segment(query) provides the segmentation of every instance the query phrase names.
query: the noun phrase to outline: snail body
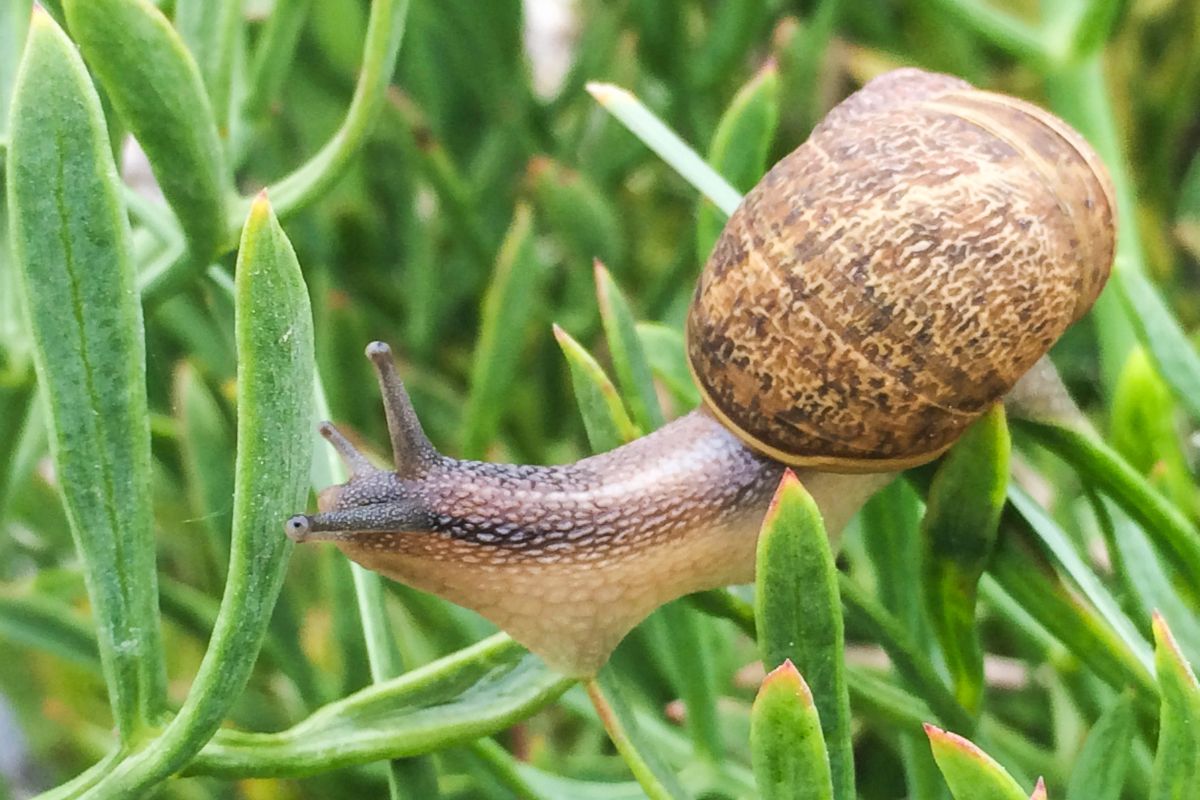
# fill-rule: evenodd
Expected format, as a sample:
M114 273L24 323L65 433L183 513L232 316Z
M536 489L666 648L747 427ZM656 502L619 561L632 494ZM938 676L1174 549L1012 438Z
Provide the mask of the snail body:
M367 348L380 377L392 440L394 471L377 470L328 423L321 429L353 471L349 482L321 493L319 514L289 519L287 531L296 540L329 539L360 564L480 612L563 673L593 675L627 631L660 604L692 591L752 580L756 539L770 497L789 464L814 497L832 536L895 471L934 459L975 419L1004 397L1068 326L1088 310L1106 280L1115 247L1112 190L1101 163L1082 138L1054 116L1022 101L973 89L958 78L900 69L874 80L831 111L807 142L773 167L733 214L698 282L687 325L689 363L705 401L703 407L624 447L568 465L540 467L461 461L442 456L425 438L384 344Z

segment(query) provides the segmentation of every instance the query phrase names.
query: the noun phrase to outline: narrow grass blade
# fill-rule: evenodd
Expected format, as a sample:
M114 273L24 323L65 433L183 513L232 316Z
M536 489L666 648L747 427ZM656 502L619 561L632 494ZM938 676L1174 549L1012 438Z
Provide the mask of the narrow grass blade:
M925 729L936 761L956 800L1027 800L1027 795L1005 769L965 738L926 724Z
M615 387L602 368L585 348L555 324L554 334L567 360L577 401L593 452L605 452L637 437L641 433L630 419Z
M988 571L1007 595L1050 633L1070 652L1106 683L1120 691L1131 685L1137 690L1139 704L1143 706L1158 697L1151 672L1118 635L1096 612L1048 572L1034 554L1019 546L1015 540L1032 534L1022 527L1008 530L1000 539ZM1017 526L1017 522L1002 523Z
M628 705L621 691L613 669L609 666L602 669L598 677L588 682L586 689L613 743L650 800L680 800L687 796L675 775L671 772L653 746L642 736L632 710Z
M1177 425L1177 402L1172 391L1154 367L1143 347L1137 346L1132 349L1113 390L1109 411L1109 435L1107 439L1114 449L1153 486L1163 492L1179 510L1192 520L1200 516L1200 505L1192 472L1183 448Z
M1052 54L1041 32L1008 12L992 6L985 0L934 0L934 4L961 24L977 33L992 44L1025 61L1041 66L1052 60L1057 54Z
M99 649L95 633L90 626L63 604L35 594L25 597L10 597L0 594L0 638L6 639L11 644L40 650L100 673Z
M1200 355L1157 290L1143 274L1136 270L1123 269L1114 271L1111 283L1124 304L1137 335L1153 361L1159 373L1172 389L1180 403L1196 421L1200 421Z
M760 795L765 800L833 800L833 789L829 761L821 728L821 722L810 690L790 660L786 660L767 675L755 699L751 713L751 740L752 760Z
M708 152L708 164L739 190L748 190L766 173L768 152L779 121L779 87L778 70L774 62L770 62L741 88L721 117ZM704 196L698 202L696 230L698 259L702 261L708 257L728 215Z
M173 400L180 424L179 446L186 478L190 506L210 540L213 565L220 578L227 572L231 540L232 500L234 484L234 469L228 458L234 441L233 433L218 403L191 365L184 363L176 370L173 391Z
M145 359L141 307L135 292L128 228L99 100L74 46L46 13L35 12L14 98L7 181L11 236L27 313L35 342L34 360L46 405L58 480L86 575L116 726L127 742L160 714L164 700L165 673L159 628L150 493L150 442L145 383Z
M1060 426L1021 421L1013 426L1031 433L1037 442L1051 449L1063 458L1083 477L1114 500L1141 525L1155 546L1168 562L1194 585L1200 585L1200 530L1147 483L1145 479L1106 445L1084 433Z
M844 633L837 574L825 529L816 504L795 475L787 470L765 517L757 548L756 613L759 647L765 667L773 670L787 660L795 664L812 688L829 756L835 799L850 800L855 796L849 708L844 662Z
M847 619L851 621L852 627L877 641L887 654L895 669L944 724L973 728L976 722L941 679L927 654L919 650L912 637L897 620L845 575L839 575L840 592Z
M924 580L929 616L943 652L960 704L972 713L978 714L983 700L983 654L975 619L978 583L994 547L1008 482L1010 442L1002 404L976 421L941 462L930 486L922 529L927 549Z
M1135 736L1133 708L1130 696L1123 696L1114 703L1093 725L1071 772L1065 800L1120 800L1130 760L1130 742Z
M236 336L238 355L238 438L233 515L233 542L224 595L207 651L183 706L164 732L144 750L129 758L99 786L116 796L136 796L186 766L215 733L247 681L265 638L292 546L282 532L283 520L304 504L308 491L314 421L313 332L307 290L292 248L263 194L259 196L244 227L235 277Z
M342 176L349 161L356 155L382 107L395 66L403 36L409 7L409 0L372 0L362 60L350 106L341 125L326 144L306 162L290 174L268 187L278 216L285 218L318 199Z
M658 378L682 408L691 409L700 403L699 395L688 369L683 336L677 329L658 323L638 322L636 329L652 373Z
M476 343L471 374L471 389L463 424L462 450L466 458L480 458L497 432L506 406L505 399L515 377L522 347L532 322L542 269L535 251L531 214L526 206L518 206L507 234L497 256L491 282L484 297L479 337Z
M624 240L622 227L616 211L605 195L586 175L575 171L545 156L537 156L529 162L526 176L539 217L556 233L578 261L584 263L597 259L609 263L620 265L623 261Z
M1153 625L1156 644L1155 663L1162 702L1159 723L1159 735L1153 770L1149 800L1186 800L1194 797L1200 778L1200 686L1192 668L1182 656L1164 620L1155 614Z
M230 189L230 179L225 170L216 121L197 65L167 18L147 0L65 0L64 7L70 31L126 126L132 131L148 158L160 186L186 236L191 257L198 272L220 248L226 227L226 196ZM151 286L152 294L161 287Z
M1171 625L1173 633L1185 655L1195 663L1200 663L1200 618L1184 598L1163 565L1159 555L1153 549L1144 531L1109 500L1093 495L1093 506L1115 570L1128 597L1122 598L1126 604L1128 617L1135 620L1150 620L1155 610Z
M265 114L278 97L295 56L297 44L313 0L278 0L272 7L271 15L266 22L252 55L249 70L247 94L242 102L241 111L246 118L254 120Z
M189 773L237 777L297 777L385 759L420 755L500 732L555 701L574 681L551 672L537 659L502 633L394 679L367 687L343 699L322 707L297 725L278 733L249 733L221 730L189 768Z
M597 297L603 326L617 381L629 405L634 421L645 431L655 430L663 424L664 420L653 382L651 370L628 303L603 263L596 261L594 265Z
M695 151L629 92L610 83L587 83L588 92L638 138L727 215L741 203L741 195L722 177L706 164Z
M1009 500L1029 524L1032 531L1043 544L1048 555L1078 587L1121 640L1126 650L1148 670L1153 658L1146 642L1092 569L1082 559L1066 532L1020 487L1012 486L1009 490Z

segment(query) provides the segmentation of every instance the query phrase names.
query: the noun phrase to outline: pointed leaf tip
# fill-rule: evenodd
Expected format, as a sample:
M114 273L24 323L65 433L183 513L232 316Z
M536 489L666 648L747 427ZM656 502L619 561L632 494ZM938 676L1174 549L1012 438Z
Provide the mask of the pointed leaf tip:
M1043 778L1039 777L1034 790L1030 797L1030 800L1047 800L1048 797Z
M785 658L781 664L766 675L760 688L760 693L767 691L775 687L788 688L808 706L813 705L813 697L809 686L790 658Z

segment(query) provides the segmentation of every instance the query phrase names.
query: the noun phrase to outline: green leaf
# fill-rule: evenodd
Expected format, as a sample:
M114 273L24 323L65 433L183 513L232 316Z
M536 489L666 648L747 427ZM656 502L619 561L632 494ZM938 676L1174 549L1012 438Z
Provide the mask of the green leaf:
M1108 625L1121 640L1127 653L1148 669L1151 662L1151 656L1146 642L1097 575L1081 557L1067 533L1055 523L1048 513L1021 488L1015 485L1009 488L1009 500L1026 521L1037 538L1041 541L1048 556L1078 587Z
M242 103L242 114L249 119L254 120L266 113L279 95L295 56L297 44L313 0L277 0L274 4L254 50L249 68L247 93Z
M1041 32L1009 12L993 6L985 0L934 0L934 4L959 24L972 30L992 44L1025 61L1040 66L1053 59L1049 46Z
M0 4L0 150L6 143L8 138L9 118L9 110L32 9L32 0L11 0ZM0 155L0 165L4 161Z
M138 796L187 765L215 733L247 682L267 632L292 545L282 533L283 520L303 506L308 494L314 420L313 331L307 291L294 252L264 196L260 195L244 227L235 276L236 337L238 356L238 434L230 568L221 605L205 656L182 707L163 733L140 752L124 761L118 771L102 780L98 788L118 796Z
M1109 39L1122 13L1129 6L1122 0L1092 0L1082 5L1082 12L1076 24L1073 39L1073 54L1078 58L1086 58L1102 48Z
M1194 518L1199 510L1195 486L1176 424L1176 402L1173 393L1154 368L1144 348L1137 346L1130 352L1113 392L1109 411L1110 429L1109 443L1153 485L1167 495L1178 508Z
M241 41L242 4L240 0L174 0L174 26L194 58L207 91L217 128L223 138L228 138L228 133L235 52Z
M100 673L99 651L95 634L89 625L63 604L35 594L24 597L10 597L0 594L0 637L15 645L35 648Z
M231 539L232 499L234 483L234 469L228 457L234 441L233 433L217 401L191 365L184 363L176 369L172 398L180 421L179 446L186 478L189 501L196 518L200 520L211 544L213 562L222 577L227 571Z
M663 424L664 420L653 382L651 370L635 325L635 321L627 301L603 264L597 260L594 265L597 297L603 326L617 381L629 405L634 421L645 431L655 430Z
M1002 404L998 405L971 426L940 463L929 489L922 530L927 549L924 582L929 616L943 651L959 703L971 712L978 714L983 700L983 655L975 620L978 583L994 547L1008 480L1010 442Z
M226 229L226 194L231 183L224 166L217 126L200 73L186 46L164 15L147 0L65 0L64 7L70 31L113 105L146 154L160 186L186 236L191 257L197 272L220 250ZM162 290L159 276L141 276L153 283L146 289L153 294ZM173 281L185 277L173 273Z
M1119 269L1113 272L1111 282L1123 302L1139 339L1149 354L1159 373L1172 389L1180 403L1196 421L1200 421L1200 356L1157 290L1143 274L1133 269Z
M354 93L342 124L321 149L292 173L270 185L269 192L279 217L285 218L323 196L344 174L348 164L357 153L381 110L395 67L404 33L409 7L409 0L372 0L362 58Z
M767 512L757 546L756 613L759 649L766 667L773 670L788 659L807 677L819 712L833 778L834 798L850 800L855 796L849 706L844 666L844 633L837 574L825 529L815 502L794 474L787 470Z
M532 190L532 197L540 218L563 240L578 261L585 263L596 259L618 265L622 264L624 243L621 226L616 212L604 194L584 175L544 156L536 156L530 161L527 171L527 179Z
M1155 664L1161 699L1158 743L1154 763L1149 800L1186 800L1194 797L1200 778L1200 686L1192 668L1182 656L1165 621L1155 614L1153 626L1156 645Z
M1135 735L1133 708L1130 696L1123 696L1114 703L1093 725L1074 764L1068 785L1066 800L1119 800L1130 760L1130 743Z
M741 201L741 195L728 182L705 163L703 159L632 94L624 89L607 83L590 83L586 85L590 94L640 140L726 214L731 214Z
M1171 625L1172 630L1186 655L1193 660L1200 659L1200 620L1180 592L1151 545L1145 532L1109 500L1092 493L1090 497L1100 530L1104 537L1112 563L1113 570L1120 580L1125 595L1121 598L1125 604L1129 618L1137 620L1149 620L1156 609Z
M491 282L484 296L480 330L473 357L469 396L463 426L462 450L466 458L480 458L495 435L506 407L505 401L516 375L522 347L533 320L542 268L535 250L531 215L527 206L517 206L512 223L497 255Z
M602 669L597 677L586 684L587 691L613 743L650 800L680 800L687 797L675 774L671 772L655 749L640 730L632 710L627 704L612 666L608 665Z
M314 774L353 765L432 752L505 730L556 700L574 681L552 672L520 646L502 633L394 679L372 685L318 710L303 721L280 733L249 733L222 729L191 766L188 772L229 777L293 777Z
M839 586L846 617L853 629L876 640L887 654L895 669L921 697L941 721L951 724L974 728L974 720L954 696L938 674L928 654L918 649L913 638L897 620L845 575L839 575Z
M956 800L1027 800L1027 795L1005 769L965 738L927 724L925 728L935 760Z
M35 342L34 361L47 408L57 475L78 551L83 561L116 725L123 739L130 742L162 711L165 677L159 630L150 492L150 441L145 389L145 359L141 307L134 288L128 225L98 97L74 46L47 14L35 13L14 96L12 138L7 167L10 226L25 306Z
M821 722L809 688L790 660L785 660L781 665L768 674L759 690L751 711L751 737L752 760L761 798L766 800L832 800L833 790L829 761L821 728Z
M1076 658L1111 686L1120 690L1132 685L1137 690L1139 703L1145 704L1157 695L1151 673L1142 660L1095 610L1083 602L1076 591L1071 591L1047 569L1036 555L1018 544L1017 540L1032 535L1021 522L1002 521L1009 530L999 539L993 558L988 567L989 573L1011 599L1056 638Z
M766 173L768 153L779 121L779 90L778 69L773 61L762 68L739 91L721 117L709 148L707 160L713 169L741 191L749 190ZM703 261L708 257L725 223L728 213L719 209L707 198L701 197L698 202L696 230L698 260Z
M615 387L596 360L574 339L559 327L553 325L554 334L567 360L577 401L593 452L605 452L638 437L641 433L630 419Z
M1192 585L1200 585L1200 531L1175 507L1150 486L1142 476L1106 445L1088 434L1061 426L1021 420L1014 422L1014 427L1030 432L1039 444L1046 446L1062 457L1083 477L1109 496L1140 524L1164 559L1188 579Z
M649 365L654 376L658 378L682 408L691 409L699 404L700 398L689 370L683 337L677 329L658 323L638 322L636 329Z

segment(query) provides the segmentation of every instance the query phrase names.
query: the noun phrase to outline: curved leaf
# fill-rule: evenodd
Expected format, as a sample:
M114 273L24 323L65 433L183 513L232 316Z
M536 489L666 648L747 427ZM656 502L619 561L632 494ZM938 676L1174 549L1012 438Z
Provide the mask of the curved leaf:
M209 645L185 702L166 730L143 750L126 759L96 789L119 796L139 796L150 787L186 766L215 732L246 684L266 634L292 545L282 532L283 521L297 508L302 507L307 496L314 422L313 331L307 291L294 252L264 196L259 197L244 228L235 278L236 337L238 356L238 448L235 470L232 546L224 595Z
M835 799L852 800L854 793L853 758L850 731L850 714L844 663L844 633L837 572L819 510L811 496L792 472L787 469L765 517L757 548L755 601L759 649L766 667L773 670L788 659L805 675L814 695L829 756Z
M809 688L790 660L786 661L767 675L754 702L751 713L751 744L753 765L761 797L767 800L833 800L833 789L828 756L826 752L819 716Z
M973 713L978 713L983 699L983 654L975 621L977 586L994 546L1008 482L1010 443L1003 406L998 405L972 425L941 462L929 488L926 511L921 527L928 550L925 566L925 597L933 628L942 647L960 704Z
M1149 800L1183 800L1194 797L1200 778L1200 685L1193 670L1181 654L1164 620L1155 614L1153 625L1156 644L1155 663L1162 702L1160 715L1158 744L1155 759Z
M301 776L383 759L418 755L499 732L556 700L574 681L551 672L540 661L505 635L498 635L397 678L372 685L340 701L324 706L304 721L281 733L265 734L221 730L190 767L190 773L232 777Z
M935 760L956 800L1027 800L1027 795L1005 769L965 738L927 724L925 728Z
M226 230L226 194L229 189L216 122L200 72L187 47L165 16L147 0L65 0L64 7L70 31L114 106L147 155L159 185L186 236L191 257L198 271L220 249ZM163 276L145 276L153 282L147 289L152 293L161 292ZM171 274L172 281L182 276Z
M129 740L162 711L165 678L159 629L150 496L150 442L145 387L145 362L141 308L134 287L128 227L99 100L74 46L46 13L35 12L15 92L11 149L8 158L8 197L12 235L25 306L35 342L34 360L48 412L58 480L86 575L115 721L123 738Z

